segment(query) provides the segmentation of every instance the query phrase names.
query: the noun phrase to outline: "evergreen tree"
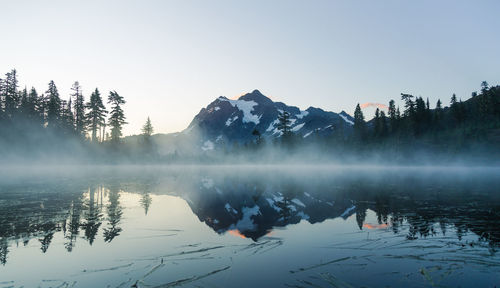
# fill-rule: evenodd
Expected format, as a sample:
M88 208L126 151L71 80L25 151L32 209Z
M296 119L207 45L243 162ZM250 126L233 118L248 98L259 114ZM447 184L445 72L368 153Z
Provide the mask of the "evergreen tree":
M86 104L86 108L89 110L86 115L87 125L91 133L91 139L94 143L97 139L97 135L98 129L100 133L100 129L105 123L105 115L107 112L103 103L99 92L97 87L94 92L91 94L90 101Z
M20 97L20 101L19 110L18 112L26 118L28 118L30 106L30 104L28 92L26 87L19 93Z
M411 117L414 115L415 109L415 104L412 99L414 97L413 95L401 93L401 98L405 103L405 109L403 113L404 116L407 117Z
M28 91L26 87L19 93L20 97L20 102L19 107L17 112L21 117L22 115L22 120L27 122L25 123L28 123L33 124L35 119L36 119L36 104L37 98L36 91L34 91L36 95L32 95L33 93L34 88L31 89L33 90L28 93Z
M422 97L418 97L415 102L414 123L414 131L415 135L419 135L423 133L427 128L428 123L426 105Z
M149 115L146 121L141 130L144 142L144 144L143 148L145 153L147 154L151 153L153 149L153 145L151 137L154 132L154 131Z
M261 139L261 134L255 127L252 132L252 135L255 136L256 136L256 143L259 144Z
M464 104L460 98L458 105L458 120L460 124L464 123L466 115L465 105Z
M18 88L17 72L14 68L11 72L6 73L6 77L3 82L2 93L5 116L8 118L12 118L16 111L19 101L19 97L17 88Z
M481 84L481 95L479 99L479 109L480 117L483 123L489 122L489 120L491 120L490 116L490 112L493 110L491 98L488 92L489 92L488 83L484 80Z
M388 111L390 122L390 127L391 133L394 133L397 129L397 123L396 113L395 102L394 100L390 100L389 102L389 106Z
M291 122L290 120L290 116L289 112L285 111L281 111L283 112L279 112L278 116L278 120L279 122L277 126L277 129L282 132L282 136L284 137L288 137L290 133L290 126Z
M61 104L61 100L55 83L51 80L49 83L49 87L46 92L48 100L47 107L47 123L48 127L55 128L61 127L60 126Z
M38 126L43 126L43 117L41 117L41 113L43 112L42 107L42 103L40 103L41 99L38 95L37 90L33 87L32 87L29 93L29 104L30 102L29 109L29 118Z
M108 122L111 126L111 142L117 143L122 135L122 126L126 123L123 108L122 110L121 105L125 104L126 102L123 97L119 95L116 91L111 91L108 97L108 103L111 104L111 110Z
M384 111L382 111L381 110L379 119L380 123L379 125L380 127L380 136L383 137L387 136L388 132L388 129L386 120L386 116Z
M481 86L481 93L484 94L488 91L489 83L488 85L487 81L482 81Z
M141 132L142 130L142 134L146 139L150 140L149 139L152 135L154 132L154 131L150 118L148 117L146 122L143 126Z
M450 101L450 108L454 106L455 104L456 106L457 100L456 94L453 94Z
M426 103L425 116L425 121L426 129L428 130L431 128L433 120L433 116L431 111L430 106L429 98L427 97Z
M359 103L358 103L355 109L354 116L354 135L356 139L357 140L361 140L361 141L365 140L366 132L364 117L364 116L360 107Z
M376 108L375 115L373 119L374 131L374 137L377 138L380 136L381 132L380 112L379 108Z
M45 127L45 126L47 123L47 111L48 103L48 99L43 93L38 97L36 109L37 110L39 119L41 126Z
M433 120L435 129L439 129L441 128L442 114L442 104L440 100L441 99L438 99L434 113L434 118Z
M69 134L73 134L75 130L74 129L74 119L72 111L72 102L71 98L67 101L62 101L62 105L61 122L63 130L64 133Z
M75 81L71 89L73 91L71 95L74 100L74 110L75 130L76 134L83 137L86 131L85 108L84 98L81 87L78 81Z
M457 100L457 98L455 94L453 94L450 101L450 109L452 116L455 121L459 123L460 117L460 109L459 104Z

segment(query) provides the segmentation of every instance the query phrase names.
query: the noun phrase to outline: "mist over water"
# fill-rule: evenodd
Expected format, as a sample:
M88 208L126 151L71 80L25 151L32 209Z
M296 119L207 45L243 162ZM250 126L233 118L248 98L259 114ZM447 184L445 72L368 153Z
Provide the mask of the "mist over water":
M500 231L497 224L500 217L499 168L432 167L304 165L260 165L180 165L176 166L72 166L44 168L19 166L1 170L0 183L0 278L3 286L78 287L129 287L135 284L139 287L202 287L261 286L265 287L406 286L493 286L498 283Z
M68 1L2 1L0 70L0 288L60 288L95 287L118 288L216 287L500 287L500 88L498 77L500 41L498 35L500 1L475 2L442 1L381 5L372 1L220 1L156 1L84 2Z

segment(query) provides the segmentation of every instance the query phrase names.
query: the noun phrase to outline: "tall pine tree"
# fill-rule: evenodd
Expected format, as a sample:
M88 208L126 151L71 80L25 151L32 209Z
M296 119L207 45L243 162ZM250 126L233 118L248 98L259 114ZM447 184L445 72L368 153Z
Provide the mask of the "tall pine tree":
M389 102L388 115L389 113L390 129L391 133L393 133L397 131L397 122L396 111L395 102L394 100L390 100Z
M279 122L277 126L277 129L282 132L282 136L285 137L289 136L290 132L290 125L291 123L290 116L289 112L285 111L281 111L283 112L279 112L278 116L278 120Z
M443 113L442 104L440 99L439 98L436 104L436 107L434 111L434 115L433 119L434 127L435 130L439 130L441 128L443 115L442 115Z
M3 82L2 92L3 96L5 116L8 118L12 118L16 111L19 101L19 96L17 88L18 88L17 72L14 68L11 72L6 73L6 77Z
M59 128L61 123L60 119L61 113L61 100L55 83L51 80L49 84L48 90L46 92L46 97L48 98L47 109L47 123L48 127L53 128Z
M381 110L379 119L380 123L380 136L383 137L387 136L388 132L388 129L386 120L386 116L384 111L382 111Z
M152 144L151 137L154 131L149 115L146 122L143 126L141 130L145 146L144 145L145 152L150 152L152 148Z
M89 110L86 115L87 125L91 133L91 139L93 142L97 141L97 133L100 129L105 123L105 115L107 112L101 98L100 93L96 87L94 92L92 93L89 101L86 105L86 108Z
M381 132L381 128L380 113L380 109L378 108L376 108L375 115L373 119L374 131L374 137L377 138L380 136Z
M74 112L75 130L76 134L83 137L85 136L86 129L85 112L85 107L84 98L81 87L78 81L75 81L71 89L73 91L71 95L74 100Z
M62 101L61 124L62 129L65 134L72 134L75 132L74 127L74 119L72 111L72 102L71 98L67 101Z
M28 118L29 114L30 106L30 101L27 89L26 87L19 93L20 97L20 103L18 112L26 118Z
M365 140L366 136L366 129L365 125L364 116L359 104L360 103L358 103L355 109L354 116L354 135L356 139L356 140L361 141Z
M401 101L402 99L405 103L405 109L403 113L404 116L409 117L407 116L413 117L415 110L415 103L412 99L414 96L410 94L407 94L401 93Z
M141 130L142 134L145 138L152 136L152 135L154 132L154 130L150 119L148 115L148 117L146 122L143 126Z
M33 87L32 87L29 93L29 98L30 106L29 108L30 114L29 118L32 119L33 123L37 125L38 127L43 126L43 115L40 114L43 112L43 104L35 88Z
M115 143L119 142L119 140L122 135L122 125L126 124L124 112L121 106L126 103L123 97L119 95L116 91L111 91L108 97L108 103L111 104L111 110L108 122L111 127L111 141Z

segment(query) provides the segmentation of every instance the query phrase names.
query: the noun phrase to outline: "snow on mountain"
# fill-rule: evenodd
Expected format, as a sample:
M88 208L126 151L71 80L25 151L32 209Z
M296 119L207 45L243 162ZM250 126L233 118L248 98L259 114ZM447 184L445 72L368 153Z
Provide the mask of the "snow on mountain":
M310 131L304 135L303 134L303 138L305 138L311 135L314 131Z
M291 129L292 132L296 132L302 128L305 124L306 123L302 123L300 124L299 124L295 126Z
M221 101L228 101L233 107L237 107L239 110L243 112L243 120L242 118L243 123L254 122L257 126L259 123L260 116L252 114L252 112L254 108L254 106L258 105L255 101L235 100L230 100L225 97L222 96L218 98ZM225 125L228 126L230 125Z
M234 118L229 118L226 120L226 124L224 125L229 126L240 117L236 116L232 117Z
M206 140L201 148L203 151L212 150L214 149L214 143L209 140L207 140L207 142Z
M299 114L295 116L299 119L301 119L309 114L309 112L307 111L300 111L300 114Z
M343 111L339 114L339 115L344 121L351 125L354 125L354 121L353 121L354 119L349 115Z
M327 136L333 133L338 129L344 133L351 133L354 118L343 111L339 114L312 107L305 110L279 102L275 102L258 91L254 90L234 100L221 96L200 111L195 117L183 134L189 134L196 130L200 147L204 151L215 149L211 145L230 145L234 143L244 144L255 140L255 136L251 134L254 129L258 130L264 138L272 138L281 137L282 133L278 128L279 121L278 117L279 113L285 111L290 113L291 131L305 138L314 133L320 136Z

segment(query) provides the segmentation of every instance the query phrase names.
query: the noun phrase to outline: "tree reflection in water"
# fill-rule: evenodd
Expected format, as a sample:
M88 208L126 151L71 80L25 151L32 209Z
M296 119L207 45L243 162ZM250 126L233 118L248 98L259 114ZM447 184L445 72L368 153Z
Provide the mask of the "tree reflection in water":
M119 236L122 230L119 226L123 212L119 200L120 196L119 191L119 187L116 185L112 185L109 190L108 195L108 204L106 208L107 214L107 218L108 224L103 233L105 242L111 242L115 237Z
M282 227L305 220L313 224L337 217L347 218L354 215L358 229L388 228L395 234L405 233L406 239L413 240L440 235L449 235L451 230L459 241L467 234L471 232L477 235L477 239L491 246L494 252L500 241L500 200L494 190L500 180L490 180L481 183L444 181L440 182L430 177L418 182L404 178L380 181L364 177L333 178L327 181L283 176L279 181L264 177L211 177L204 175L186 176L176 174L166 177L159 174L156 178L150 175L144 178L137 177L132 181L125 177L116 179L101 178L97 184L84 181L52 186L0 187L4 193L0 194L0 263L4 265L8 262L8 254L11 246L20 242L27 246L31 238L38 239L41 252L47 252L56 233L63 232L64 246L69 253L74 250L81 231L85 240L92 246L97 239L101 230L104 242L111 242L122 233L123 208L120 199L122 191L139 194L138 202L147 217L155 194L165 193L185 198L195 216L219 234L237 230L238 235L256 240L278 227ZM366 224L367 211L375 212L378 224ZM238 226L244 218L252 223L251 227ZM245 215L246 211L253 211L251 215Z
M102 223L102 201L103 187L99 186L95 188L89 188L88 193L89 195L88 200L84 201L84 207L86 208L84 212L84 221L81 225L85 232L85 237L88 241L91 246L94 242L99 229ZM101 202L98 201L101 199Z

